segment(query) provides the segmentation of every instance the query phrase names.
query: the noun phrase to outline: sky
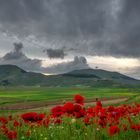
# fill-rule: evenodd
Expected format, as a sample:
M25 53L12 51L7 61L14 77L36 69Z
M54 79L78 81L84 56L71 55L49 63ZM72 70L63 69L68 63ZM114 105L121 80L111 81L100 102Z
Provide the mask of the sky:
M140 79L140 15L139 17L140 9L140 0L0 0L0 65L7 64L11 64L16 65L28 71L38 72L46 74L56 74L63 73L77 69L96 68L119 72L135 78Z

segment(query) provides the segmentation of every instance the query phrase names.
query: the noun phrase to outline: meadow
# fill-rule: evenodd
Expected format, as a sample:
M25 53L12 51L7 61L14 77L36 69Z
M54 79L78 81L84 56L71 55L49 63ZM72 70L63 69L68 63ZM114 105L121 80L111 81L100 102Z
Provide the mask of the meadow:
M140 88L89 88L85 87L69 88L62 88L58 87L56 88L24 87L16 88L10 87L12 88L0 88L0 106L9 106L21 104L26 104L40 102L46 102L59 101L66 100L66 102L48 109L40 110L4 110L0 110L0 140L64 140L94 140L92 139L101 140L140 140L140 103ZM109 105L111 104L106 105L99 103L95 105L87 106L85 104L86 99L97 98L101 99L106 98L108 99L113 97L115 98L122 97L126 97L128 100L124 102L118 102L120 103ZM77 97L75 96L77 93Z
M109 97L107 98L114 97L123 97L121 96L129 97L137 95L140 91L140 89L136 88L97 88L80 87L78 88L59 88L61 87L54 88L36 87L21 87L13 88L15 87L7 88L3 88L5 87L1 88L0 89L0 105L10 104L22 102L25 103L34 101L50 101L59 100L59 101L64 99L69 100L71 100L73 96L74 95L78 93L79 93L87 98L98 98Z

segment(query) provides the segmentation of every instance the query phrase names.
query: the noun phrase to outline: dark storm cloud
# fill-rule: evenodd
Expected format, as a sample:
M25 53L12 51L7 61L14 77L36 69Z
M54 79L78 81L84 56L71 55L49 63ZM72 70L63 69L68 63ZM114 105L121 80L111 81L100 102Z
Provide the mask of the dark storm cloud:
M65 54L63 49L50 49L52 48L44 50L44 53L45 51L50 59L53 58L59 58L64 59L64 58L66 54Z
M139 15L140 11L140 1L136 0L130 1L132 0L125 0L124 3L124 5L122 11L119 15L119 20L117 28L117 35L120 36L119 39L116 39L116 43L112 43L110 51L111 55L112 54L123 56L134 57L140 57L140 39L139 41L140 35L140 19ZM113 49L114 48L116 49Z
M0 65L7 64L16 65L20 67L25 70L29 71L42 72L43 72L44 68L42 68L41 64L41 60L35 59L31 59L26 56L22 51L23 45L22 43L16 43L12 44L14 45L14 50L6 54L2 57L0 59Z
M19 59L23 57L25 57L23 53L22 52L23 44L21 43L16 43L12 44L14 45L14 51L12 52L7 53L4 57L3 55L3 60L8 60Z
M46 69L47 72L50 73L60 73L58 74L63 73L64 73L79 69L88 69L89 67L89 66L85 57L81 56L82 57L75 56L73 61L65 62L63 62L59 64L51 66L47 68Z
M64 0L52 0L54 1L46 0L13 0L12 1L6 0L1 0L0 3L0 21L4 23L7 28L12 31L17 33L28 34L29 32L34 33L38 33L35 31L39 31L39 34L43 35L44 34L48 34L54 36L58 36L65 37L69 36L71 37L76 36L82 33L83 34L89 34L90 30L90 34L94 33L98 34L102 29L104 25L104 2L103 4L97 0ZM21 25L24 27L20 29ZM21 31L16 30L17 28Z
M52 40L50 41L56 40L62 42L64 39L66 43L61 45L66 45L66 49L69 53L73 53L72 49L79 54L88 55L109 55L117 57L140 57L140 30L140 20L139 16L140 10L140 0L109 0L105 1L101 0L0 0L0 29L5 32L18 35L18 36L22 37L33 34L33 35L37 36L38 40L47 39ZM56 42L55 49L60 49Z
M16 65L23 69L27 71L30 71L44 73L57 73L55 74L67 72L73 70L80 69L89 68L86 58L81 56L82 57L75 56L73 61L69 61L64 63L62 63L45 68L46 67L42 67L42 60L36 59L31 59L27 57L24 53L22 49L24 48L23 44L21 42L17 43L13 43L14 47L13 51L10 52L5 54L4 56L0 58L0 65L8 64L15 65ZM53 58L56 57L58 57L57 54L53 54ZM63 48L65 48L64 46ZM52 57L51 55L50 57Z
M23 45L22 43L14 43L15 48L15 52L18 52L22 51Z

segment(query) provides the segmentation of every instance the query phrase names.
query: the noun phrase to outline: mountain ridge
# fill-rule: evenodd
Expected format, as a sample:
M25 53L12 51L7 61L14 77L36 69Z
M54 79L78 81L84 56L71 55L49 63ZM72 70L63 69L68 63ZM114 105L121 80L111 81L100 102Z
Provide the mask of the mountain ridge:
M62 74L54 75L44 75L40 73L30 72L28 72L22 69L17 66L13 65L0 65L0 86L45 86L52 87L61 86L59 87L66 86L105 86L124 85L135 85L140 84L140 80L138 80L122 74L118 72L112 72L100 69L86 69L74 70L70 72Z

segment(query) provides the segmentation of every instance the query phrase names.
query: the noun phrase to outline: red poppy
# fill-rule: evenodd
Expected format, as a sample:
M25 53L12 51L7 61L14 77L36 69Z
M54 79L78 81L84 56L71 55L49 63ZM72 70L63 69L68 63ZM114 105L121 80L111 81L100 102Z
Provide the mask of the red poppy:
M122 125L124 133L126 130L127 132L127 126L124 124Z
M76 103L83 105L84 103L85 98L79 94L78 94L74 96L74 99Z
M50 117L49 116L44 119L42 124L46 127L48 127L50 122Z
M9 121L12 121L13 118L12 115L9 115L8 119L9 117Z
M79 112L75 112L75 116L76 118L80 118L85 116L85 110L83 109L82 108Z
M17 133L14 131L10 131L10 133L9 131L7 135L8 137L8 138L12 140L16 140L17 138Z
M85 125L90 125L92 123L90 118L89 117L85 117L84 120Z
M99 120L98 125L99 125L103 128L105 128L107 124L106 120Z
M20 125L18 121L16 120L14 120L14 124L13 122L14 127L18 127Z
M63 113L64 115L64 111L62 106L57 106L51 109L51 114L52 112L53 117L58 117L62 115Z
M7 134L9 130L8 129L6 126L7 125L3 125L2 127L1 125L1 129L4 134Z
M41 121L45 118L45 114L41 114L43 113L39 114L38 114L36 118L36 119L39 123Z
M54 122L54 124L61 124L62 122L62 120L58 118L58 120L57 118Z
M21 115L22 119L26 122L37 122L42 121L45 117L45 115L43 114L39 114L35 112L28 112L30 113L26 113Z
M4 124L7 124L8 122L8 120L4 117L0 117L0 122Z
M120 128L117 126L110 126L109 131L110 136L112 136L120 132Z
M98 100L96 103L96 108L101 109L102 108L102 104L101 101Z
M89 107L86 112L86 116L91 117L95 117L95 109L91 107Z
M140 125L138 124L132 124L131 123L130 128L137 131L140 131Z
M74 104L71 102L67 102L63 107L64 111L67 113L72 114L74 111Z
M35 122L36 121L37 113L35 112L28 112L30 113L26 113L21 115L22 119L26 122L30 122L28 121L32 122Z
M74 110L75 112L79 112L82 108L81 105L77 104L74 104Z

